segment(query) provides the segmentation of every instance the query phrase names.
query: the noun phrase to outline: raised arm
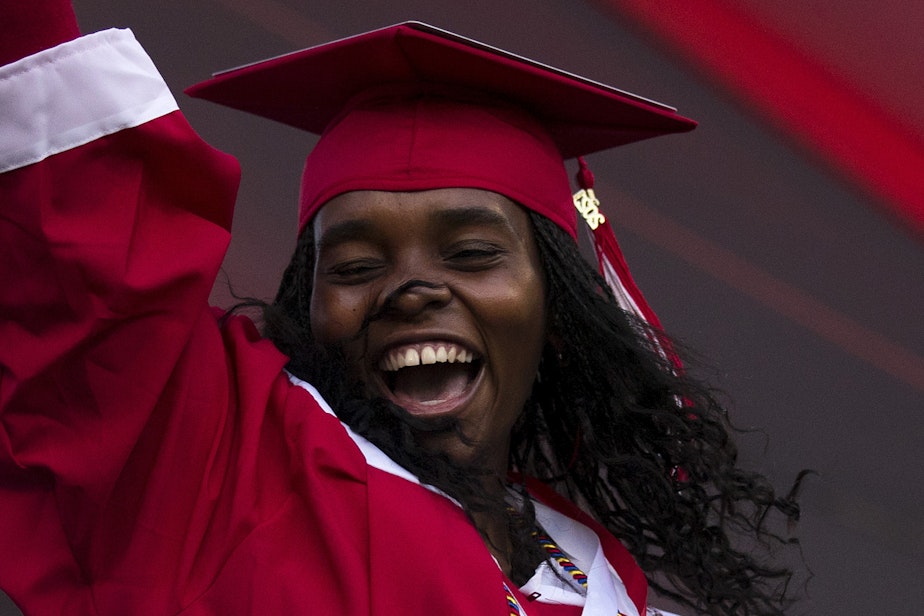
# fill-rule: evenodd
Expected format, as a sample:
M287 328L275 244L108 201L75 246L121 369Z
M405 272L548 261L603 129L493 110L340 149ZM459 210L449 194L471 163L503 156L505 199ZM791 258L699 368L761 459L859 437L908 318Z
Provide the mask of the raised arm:
M206 300L227 244L238 175L237 163L203 143L186 124L165 84L130 32L113 30L78 38L69 2L0 0L0 56L8 62L0 72L0 385L0 587L43 599L55 597L48 572L56 572L56 582L85 575L103 507L111 507L110 494L127 480L126 466L134 459L132 482L145 479L144 463L160 426L176 420L168 412L192 404L179 382L210 392L201 382L209 375L228 378L220 353L207 367L201 359L222 344ZM204 421L181 432L193 440L216 430ZM34 571L25 551L47 560ZM59 605L47 604L41 613L58 613Z

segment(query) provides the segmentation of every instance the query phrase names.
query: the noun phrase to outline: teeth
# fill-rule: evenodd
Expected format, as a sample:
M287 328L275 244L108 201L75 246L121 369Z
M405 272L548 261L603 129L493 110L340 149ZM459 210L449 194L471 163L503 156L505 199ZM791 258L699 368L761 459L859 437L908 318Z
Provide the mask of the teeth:
M471 363L474 358L474 353L461 348L455 345L439 345L425 344L419 350L415 347L406 347L402 349L392 351L382 358L379 365L380 369L387 371L396 371L408 366L429 365L440 363Z

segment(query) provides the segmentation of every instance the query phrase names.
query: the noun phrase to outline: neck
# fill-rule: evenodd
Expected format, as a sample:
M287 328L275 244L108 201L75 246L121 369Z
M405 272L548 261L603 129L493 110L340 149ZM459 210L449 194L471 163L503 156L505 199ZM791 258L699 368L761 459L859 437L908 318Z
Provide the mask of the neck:
M511 555L513 550L512 540L508 532L505 518L494 515L479 513L472 516L473 522L481 534L485 545L495 559L506 576L511 577L512 571Z

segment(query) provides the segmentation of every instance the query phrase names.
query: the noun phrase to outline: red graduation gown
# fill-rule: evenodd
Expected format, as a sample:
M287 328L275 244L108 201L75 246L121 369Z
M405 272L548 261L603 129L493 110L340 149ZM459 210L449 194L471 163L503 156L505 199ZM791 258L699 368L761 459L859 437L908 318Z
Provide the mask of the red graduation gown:
M15 115L31 115L26 136L0 152L0 326L0 587L28 614L412 614L509 615L502 574L477 533L455 503L414 483L370 465L344 427L306 389L293 385L282 370L287 359L244 318L232 318L222 329L206 301L227 244L238 177L237 163L200 141L156 84L120 74L117 66L130 52L122 34L110 32L88 37L9 67L0 77L0 95ZM645 579L608 534L603 546L632 593L634 606L644 610ZM80 108L71 115L47 111L79 82ZM74 71L69 66L95 54L104 58ZM111 69L97 84L87 85L87 76ZM90 92L104 103L82 104Z

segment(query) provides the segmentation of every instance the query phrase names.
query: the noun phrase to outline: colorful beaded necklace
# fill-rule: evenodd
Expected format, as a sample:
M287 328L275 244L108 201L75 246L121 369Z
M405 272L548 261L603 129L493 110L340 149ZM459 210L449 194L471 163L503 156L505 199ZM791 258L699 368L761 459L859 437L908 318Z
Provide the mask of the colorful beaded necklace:
M541 527L537 526L532 535L543 549L548 553L550 557L567 575L562 577L567 581L581 594L586 594L587 584L587 575L573 563L560 547L556 545ZM518 601L506 583L503 584L510 616L522 616L524 612Z
M503 584L510 616L522 616L523 612L518 601L506 583Z
M558 577L568 583L579 594L586 596L588 581L588 577L551 538L547 532L537 523L531 535L549 556L551 561L555 563L564 573ZM523 610L505 582L504 587L511 616L522 616ZM510 493L515 498L519 498L521 502L530 498L524 486L510 486ZM510 506L509 511L514 512L518 511L518 507Z
M573 585L582 594L586 594L587 584L587 575L572 562L568 557L539 526L533 532L533 536L539 544L569 577L573 581Z

